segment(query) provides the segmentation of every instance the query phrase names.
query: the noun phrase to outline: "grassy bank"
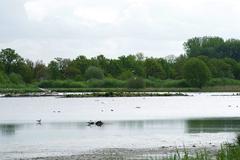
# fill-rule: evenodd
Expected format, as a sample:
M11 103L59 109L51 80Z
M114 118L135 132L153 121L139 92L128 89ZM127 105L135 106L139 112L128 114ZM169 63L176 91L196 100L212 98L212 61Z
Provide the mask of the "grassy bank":
M52 92L240 92L240 86L236 86L228 85L226 86L220 86L204 87L200 89L198 88L192 88L188 87L184 88L147 88L138 89L118 88L45 88L47 91ZM45 92L37 87L25 87L23 88L0 88L0 93L4 94L9 93L32 93Z
M65 80L47 81L41 81L41 82L28 85L24 84L25 85L9 85L0 87L0 93L25 93L40 92L44 91L38 88L43 88L52 92L240 92L240 80L236 80L223 78L219 79L220 78L211 79L207 84L207 85L201 88L195 88L188 86L185 80L167 80L149 79L145 79L141 82L144 83L143 87L137 88L129 86L128 81L112 79L107 78L102 80L78 81Z
M166 158L161 159L164 160L240 160L240 148L239 144L225 144L221 146L221 150L220 148L216 153L212 153L212 152L206 149L195 152L197 153L191 154L186 150L185 149L183 153L180 153L177 149L176 153L171 156L170 156Z
M9 88L0 88L0 93L3 94L18 94L33 93L39 93L44 91L41 90L37 87L29 87L25 86L27 87L23 87Z

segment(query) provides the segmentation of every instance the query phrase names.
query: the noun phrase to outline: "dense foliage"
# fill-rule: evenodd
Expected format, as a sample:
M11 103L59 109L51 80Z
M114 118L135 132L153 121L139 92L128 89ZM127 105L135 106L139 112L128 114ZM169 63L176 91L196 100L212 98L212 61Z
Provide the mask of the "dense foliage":
M134 77L138 77L138 80L141 79L139 88L146 87L162 87L164 83L166 87L201 87L204 85L213 85L214 82L221 84L218 79L240 80L240 40L233 39L225 40L219 37L195 37L184 43L185 50L185 54L178 57L170 56L163 58L145 57L141 52L134 55L122 56L115 59L110 59L102 55L96 57L88 58L82 54L74 59L70 59L56 58L45 65L42 61L33 62L20 56L16 51L10 48L4 49L0 52L0 87L6 87L19 85L38 84L42 87L68 87L72 88L77 87L81 88L88 87L103 87L110 88L119 87L117 88L125 87L136 88L129 84L134 84ZM192 76L191 80L188 78Z
M184 77L186 80L190 85L191 86L202 88L203 84L204 86L210 78L210 72L206 64L201 60L197 58L191 58L185 63L184 68Z

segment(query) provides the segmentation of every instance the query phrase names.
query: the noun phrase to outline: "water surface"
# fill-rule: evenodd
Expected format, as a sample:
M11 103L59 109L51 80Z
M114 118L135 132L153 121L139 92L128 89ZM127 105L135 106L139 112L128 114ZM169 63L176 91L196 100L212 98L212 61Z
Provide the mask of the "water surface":
M207 93L203 94L194 94L188 97L127 97L115 98L62 98L50 97L0 98L0 155L1 159L8 159L29 157L77 154L91 150L105 148L151 148L165 146L190 146L194 145L201 146L206 146L219 145L224 142L233 142L240 129L240 106L240 100L238 96L230 96L231 93ZM101 127L93 126L86 126L88 120L101 120L106 123ZM36 119L42 119L41 125L35 123Z

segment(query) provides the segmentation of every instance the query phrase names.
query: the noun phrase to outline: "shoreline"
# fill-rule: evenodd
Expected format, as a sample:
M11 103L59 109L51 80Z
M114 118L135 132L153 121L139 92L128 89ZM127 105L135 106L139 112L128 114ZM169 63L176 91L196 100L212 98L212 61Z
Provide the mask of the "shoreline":
M49 91L47 92L39 92L19 93L0 93L0 98L5 98L24 97L49 97L68 98L88 98L115 97L160 97L183 96L194 96L190 94L193 93L226 93L226 95L211 95L214 96L240 96L240 93L238 92L160 92L162 91L157 92L151 91L153 92L147 91L129 91L121 92L123 91L118 91L112 92L114 91L98 92L53 92Z
M48 95L46 94L63 93L69 93L80 92L84 93L91 92L118 92L116 93L127 92L131 93L140 92L177 92L175 93L184 92L194 92L198 93L211 92L240 92L240 86L230 85L226 85L224 86L208 86L201 88L192 88L188 87L182 88L177 88L171 87L167 88L142 88L138 89L120 88L44 88L32 87L12 88L0 88L0 94L43 94Z
M188 94L179 92L174 93L174 92L133 92L89 92L71 93L67 94L63 92L62 93L60 92L46 93L42 92L44 93L9 93L0 95L0 97L4 98L19 97L49 97L68 98L82 98L101 97L160 97L179 96L189 96Z
M187 151L189 155L193 155L193 156L197 153L202 151L202 152L206 151L209 152L209 155L214 156L220 148L220 146L215 146L213 145L205 147L201 146L194 146L194 145L191 147L186 147L180 146L182 147L170 146L168 147L164 146L156 148L110 148L100 149L84 152L74 155L69 155L51 156L43 157L25 158L21 158L21 160L74 160L84 160L89 159L93 160L106 159L114 159L118 160L135 159L141 160L150 159L156 159L169 158L169 156L173 156L175 154L179 153L183 153Z

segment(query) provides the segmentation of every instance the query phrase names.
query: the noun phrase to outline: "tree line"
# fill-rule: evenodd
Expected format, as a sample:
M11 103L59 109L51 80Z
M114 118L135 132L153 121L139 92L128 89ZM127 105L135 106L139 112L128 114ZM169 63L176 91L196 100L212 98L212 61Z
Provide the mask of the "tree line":
M139 53L126 56L121 56L115 59L108 58L103 55L99 55L95 57L88 58L82 54L74 59L56 58L47 64L40 60L35 62L20 56L15 50L10 48L2 49L0 53L0 84L12 83L13 84L31 84L49 80L54 81L60 80L83 81L88 81L94 79L100 80L105 78L125 81L134 79L151 80L184 80L189 87L203 87L211 78L219 78L240 79L240 40L234 39L230 39L225 41L219 37L196 37L188 40L184 44L185 54L176 57L172 55L163 58L145 57L143 53Z

